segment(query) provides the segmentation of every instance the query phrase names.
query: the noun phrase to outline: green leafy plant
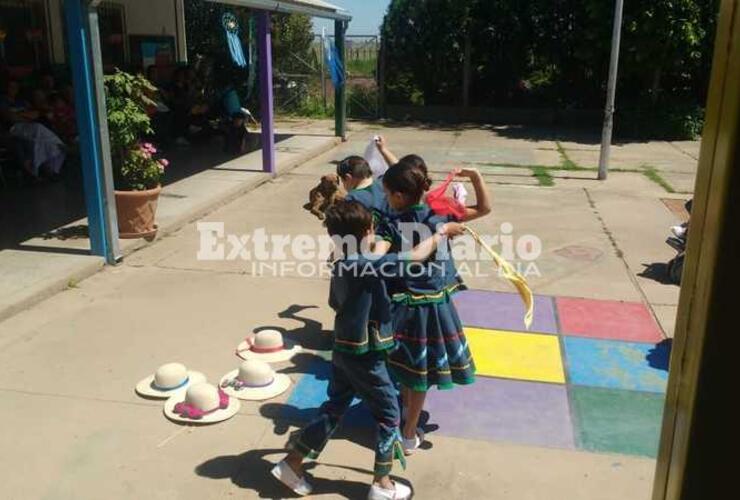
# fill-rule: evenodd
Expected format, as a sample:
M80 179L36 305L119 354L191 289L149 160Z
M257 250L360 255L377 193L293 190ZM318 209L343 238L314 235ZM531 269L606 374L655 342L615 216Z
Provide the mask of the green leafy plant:
M157 157L158 150L150 143L142 141L144 137L152 133L151 123L147 110L156 104L148 97L157 91L147 79L140 75L133 75L117 70L114 74L105 77L106 100L109 134L115 186L120 190L145 190L158 187L168 163L166 159Z

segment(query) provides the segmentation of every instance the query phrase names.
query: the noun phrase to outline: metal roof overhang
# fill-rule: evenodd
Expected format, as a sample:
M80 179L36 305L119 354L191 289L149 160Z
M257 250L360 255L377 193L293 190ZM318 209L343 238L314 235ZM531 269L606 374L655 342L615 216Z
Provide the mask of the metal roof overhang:
M321 0L212 0L206 0L213 3L220 3L262 10L279 13L293 13L309 15L309 16L349 22L352 18L348 12L338 7Z

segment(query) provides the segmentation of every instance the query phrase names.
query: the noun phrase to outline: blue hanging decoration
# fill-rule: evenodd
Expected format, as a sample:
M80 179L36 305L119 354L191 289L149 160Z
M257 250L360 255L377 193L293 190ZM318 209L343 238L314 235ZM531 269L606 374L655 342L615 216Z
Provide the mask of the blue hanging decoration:
M247 62L245 58L239 35L240 30L237 18L232 12L227 12L223 14L221 21L225 32L231 58L235 65L241 68L247 67Z
M326 65L329 70L332 81L335 88L339 88L343 86L345 82L344 69L335 45L330 39L325 45L325 53Z

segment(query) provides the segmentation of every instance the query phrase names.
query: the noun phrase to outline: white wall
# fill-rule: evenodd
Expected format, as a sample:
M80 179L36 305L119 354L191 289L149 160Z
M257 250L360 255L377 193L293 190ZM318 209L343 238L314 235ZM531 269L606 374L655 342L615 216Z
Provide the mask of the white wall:
M54 63L63 64L66 60L64 52L64 38L63 33L64 25L62 19L63 14L61 6L62 0L47 0L49 17L48 22L50 33L51 49L52 51L51 56Z
M125 5L126 17L126 26L129 35L166 35L177 36L175 0L119 0L115 2Z
M186 42L183 7L183 0L116 0L110 3L122 4L125 9L125 19L127 35L167 35L174 36L176 41L178 61L186 61ZM47 0L50 14L49 25L51 33L52 54L55 62L60 64L65 62L64 46L62 0Z

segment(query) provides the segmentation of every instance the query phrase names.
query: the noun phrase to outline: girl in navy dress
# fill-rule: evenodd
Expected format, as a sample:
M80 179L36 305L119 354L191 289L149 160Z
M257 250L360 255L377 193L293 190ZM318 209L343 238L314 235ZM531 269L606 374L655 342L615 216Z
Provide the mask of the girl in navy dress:
M393 305L393 323L397 346L389 355L388 365L400 384L405 422L402 430L404 451L408 455L423 442L423 435L417 428L427 390L435 385L440 389L451 389L456 384L469 384L474 381L475 365L451 296L465 287L456 270L448 243L439 247L439 252L424 262L411 267L403 278L389 284ZM426 166L420 157L413 155L403 159L384 174L383 183L388 202L396 215L382 234L388 250L393 252L413 247L426 234L433 233L446 222L467 222L490 213L490 199L479 171L472 169L457 170L455 176L470 179L476 193L476 205L465 208L465 214L458 220L454 216L437 214L422 201L431 184Z

